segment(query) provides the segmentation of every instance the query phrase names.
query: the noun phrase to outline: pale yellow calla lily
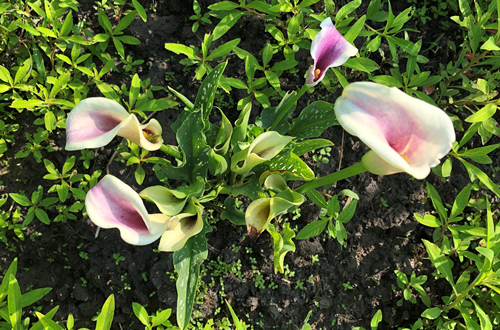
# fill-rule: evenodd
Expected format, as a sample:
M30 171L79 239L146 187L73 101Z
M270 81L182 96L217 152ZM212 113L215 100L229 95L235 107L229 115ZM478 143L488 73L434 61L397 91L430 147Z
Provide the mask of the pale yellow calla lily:
M250 238L255 239L265 230L273 218L281 214L285 213L291 208L295 206L300 206L305 200L304 196L292 191L288 188L281 192L274 197L270 198L263 198L253 201L247 208L245 215L245 219L247 226L247 231Z
M183 211L184 212L171 218L168 224L167 230L162 234L158 250L168 252L176 251L181 249L189 238L199 233L203 228L203 221L202 216L203 208L200 206L196 206L192 200Z
M250 171L254 167L275 157L294 137L283 136L273 130L269 132L266 132L258 136L248 147L233 155L231 159L231 170L238 174L244 174Z

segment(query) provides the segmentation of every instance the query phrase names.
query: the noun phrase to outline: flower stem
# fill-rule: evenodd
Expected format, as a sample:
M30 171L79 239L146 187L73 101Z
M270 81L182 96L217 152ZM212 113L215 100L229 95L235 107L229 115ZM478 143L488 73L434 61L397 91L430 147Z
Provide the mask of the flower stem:
M305 85L296 93L296 95L292 97L292 99L284 104L283 107L278 115L272 124L268 129L268 131L271 131L275 129L275 128L283 118L287 112L290 108L292 106L297 103L298 99L309 89L309 86Z
M163 144L160 148L159 150L163 152L168 155L172 156L177 159L182 160L182 155L175 149L172 146Z
M328 186L338 181L357 175L366 171L366 169L363 164L360 162L348 167L343 169L339 171L317 179L309 182L297 188L295 192L302 194L310 190L323 186Z

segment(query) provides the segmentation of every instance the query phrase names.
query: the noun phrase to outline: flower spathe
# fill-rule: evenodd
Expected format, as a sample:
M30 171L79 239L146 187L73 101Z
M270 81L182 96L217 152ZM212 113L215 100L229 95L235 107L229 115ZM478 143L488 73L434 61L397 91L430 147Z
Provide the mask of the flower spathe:
M143 202L139 195L129 186L117 178L111 175L107 175L88 192L86 198L85 203L88 215L92 222L98 226L104 228L115 228L119 229L122 239L129 244L138 245L146 245L151 243L158 239L167 229L169 222L169 217L163 214L148 214Z
M312 42L311 49L311 56L314 60L314 64L307 74L306 81L306 85L311 87L316 85L323 79L326 72L329 68L339 66L346 62L350 57L356 55L358 49L349 43L337 30L333 24L331 18L327 17L320 25L321 31L317 34Z
M370 82L356 82L347 86L335 104L335 112L339 122L347 132L358 137L372 149L363 157L362 162L366 169L375 174L384 175L402 172L406 172L418 179L423 179L430 173L430 169L438 165L441 159L450 151L455 140L455 132L450 118L440 109L424 101L412 97L394 87L390 87Z
M96 148L104 146L110 142L117 135L123 137L150 151L159 149L163 142L161 136L162 130L160 124L155 119L151 119L149 123L141 125L134 114L130 114L119 104L115 101L100 97L94 97L85 99L79 102L69 114L66 123L67 141L65 149L70 151L88 148Z
M189 238L199 233L203 228L203 220L202 215L203 209L200 205L196 205L192 199L189 204L185 208L182 213L172 217L168 224L167 230L162 234L158 249L165 252L173 252L181 249Z

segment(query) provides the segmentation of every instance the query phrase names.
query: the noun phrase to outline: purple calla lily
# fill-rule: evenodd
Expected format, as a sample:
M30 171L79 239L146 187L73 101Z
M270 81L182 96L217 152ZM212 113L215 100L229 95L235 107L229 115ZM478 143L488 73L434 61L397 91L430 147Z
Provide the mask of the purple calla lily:
M314 60L314 64L307 74L306 85L311 87L316 85L323 79L326 72L329 68L339 66L346 62L350 56L354 56L358 52L357 48L353 46L346 40L342 36L337 30L333 24L330 17L329 17L322 21L320 26L322 29L316 36L313 41L311 47L311 55Z
M170 218L163 214L148 214L141 198L132 188L117 178L111 175L107 175L87 193L85 203L88 215L92 222L98 226L104 228L118 228L122 238L125 242L135 245L146 245L151 243L158 239L168 228Z
M390 87L370 82L356 82L347 86L335 104L335 112L339 122L347 132L358 137L373 150L363 156L362 162L365 168L374 174L383 175L401 172L406 172L418 179L423 179L430 173L430 169L438 165L441 159L450 151L455 140L455 132L451 121L444 111L424 101L414 98L394 87Z
M88 148L96 148L101 147L109 143L116 135L121 136L135 143L146 150L158 150L162 145L163 141L161 137L162 130L160 124L154 118L147 124L141 125L135 115L129 113L119 104L115 101L100 97L88 98L80 101L70 113L66 121L67 141L66 146L66 150L78 150Z

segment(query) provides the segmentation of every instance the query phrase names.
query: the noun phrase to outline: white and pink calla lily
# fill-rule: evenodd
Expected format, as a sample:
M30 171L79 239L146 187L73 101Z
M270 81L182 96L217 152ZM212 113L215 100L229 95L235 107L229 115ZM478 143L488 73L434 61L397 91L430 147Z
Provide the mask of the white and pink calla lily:
M430 169L438 165L441 159L450 151L455 140L455 132L450 118L440 109L424 101L412 97L394 87L389 87L370 82L356 82L347 86L335 104L335 112L339 122L347 132L357 137L372 149L363 157L362 162L366 169L375 174L384 175L402 172L406 172L418 179L423 179L430 173Z
M88 148L96 148L104 146L110 142L117 135L123 137L133 142L146 150L158 150L162 145L163 141L161 137L162 129L159 123L155 119L151 119L149 123L141 125L134 114L130 114L119 104L115 101L100 97L94 97L85 99L79 102L70 113L66 121L66 128L67 136L66 151L78 150Z
M143 202L139 195L129 186L117 178L111 175L107 175L88 192L86 198L85 203L88 215L92 222L98 226L104 228L115 228L119 229L122 239L129 244L138 245L146 245L151 243L161 237L168 227L170 218L163 214L148 214Z
M357 55L358 49L349 43L337 30L333 24L330 17L329 17L322 21L320 27L323 29L317 34L312 42L311 49L311 55L314 60L314 64L307 74L306 81L306 85L312 87L319 83L324 77L327 70L332 67L338 67L344 63L352 56Z

